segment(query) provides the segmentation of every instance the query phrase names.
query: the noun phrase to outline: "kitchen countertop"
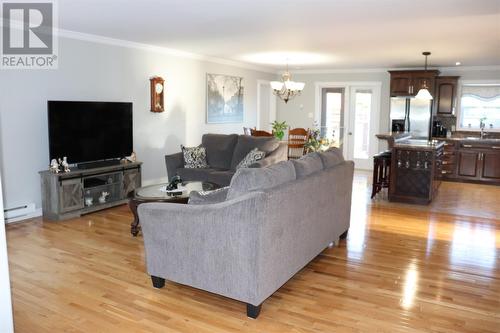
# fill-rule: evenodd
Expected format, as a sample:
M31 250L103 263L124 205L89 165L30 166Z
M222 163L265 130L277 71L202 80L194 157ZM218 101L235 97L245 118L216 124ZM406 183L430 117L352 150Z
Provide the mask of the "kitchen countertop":
M412 135L408 132L388 132L386 133L376 134L376 137L381 140L386 140L388 145L388 149L392 149L395 143L400 141L410 139Z
M398 140L403 138L407 138L411 137L411 134L408 132L388 132L386 133L376 134L376 137L383 140L387 140L391 139Z
M487 137L482 139L478 137L453 137L449 138L433 138L434 140L453 141L457 141L461 142L464 141L477 143L488 144L500 144L500 138L487 138Z
M426 140L411 139L407 139L399 142L394 143L394 148L400 148L412 150L429 151L434 151L444 146L444 141L438 141L434 140L430 141Z

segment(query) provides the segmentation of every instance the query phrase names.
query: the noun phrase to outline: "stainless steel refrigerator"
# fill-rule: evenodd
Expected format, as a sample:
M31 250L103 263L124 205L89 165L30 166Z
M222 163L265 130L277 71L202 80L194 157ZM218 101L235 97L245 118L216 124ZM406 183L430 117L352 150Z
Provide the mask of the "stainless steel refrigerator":
M398 97L391 97L390 113L391 127L394 120L404 120L404 129L412 134L412 137L418 139L430 139L432 107L432 100L425 100L412 98Z

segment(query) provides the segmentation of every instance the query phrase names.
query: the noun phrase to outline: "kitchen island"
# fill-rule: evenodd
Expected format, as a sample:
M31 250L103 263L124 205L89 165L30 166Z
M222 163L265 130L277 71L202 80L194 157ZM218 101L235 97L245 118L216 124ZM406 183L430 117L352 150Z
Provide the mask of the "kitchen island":
M429 204L437 194L440 183L444 142L434 140L430 141L426 140L407 139L401 141L395 142L392 147L391 167L389 193L389 201L401 202L419 204Z

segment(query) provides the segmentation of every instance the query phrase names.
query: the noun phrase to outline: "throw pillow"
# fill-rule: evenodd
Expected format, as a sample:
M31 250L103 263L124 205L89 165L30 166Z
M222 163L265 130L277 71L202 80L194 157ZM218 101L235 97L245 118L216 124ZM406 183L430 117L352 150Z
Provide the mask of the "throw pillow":
M213 204L225 201L226 199L229 187L224 187L219 189L211 191L190 192L189 197L188 204L195 205Z
M288 182L296 179L296 174L294 166L291 161L282 161L266 167L260 168L242 168L237 170L231 181L227 196L227 200L233 199L252 191L262 191Z
M262 151L259 151L258 148L254 148L249 152L237 166L236 169L245 168L249 167L252 164L260 160L265 157L266 153Z
M302 178L319 171L323 169L323 164L319 152L314 152L303 156L299 159L295 160L292 160L293 165L294 163L297 179Z
M181 149L183 153L184 163L184 168L192 168L190 169L199 168L207 168L209 167L206 160L206 149L203 147L185 147L181 145Z

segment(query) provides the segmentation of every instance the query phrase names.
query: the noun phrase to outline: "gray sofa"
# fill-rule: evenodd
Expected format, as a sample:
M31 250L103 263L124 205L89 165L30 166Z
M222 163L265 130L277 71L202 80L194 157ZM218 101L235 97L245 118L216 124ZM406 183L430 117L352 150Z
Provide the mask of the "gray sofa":
M165 279L215 293L247 303L247 315L255 319L260 312L262 303L328 246L346 236L350 223L351 198L354 162L344 161L340 152L334 149L323 153L312 153L298 160L281 162L262 168L244 168L237 171L229 187L205 195L195 194L196 200L186 205L167 203L148 203L138 206L145 246L147 269L156 288L164 287Z
M286 144L281 143L273 137L254 137L245 135L229 134L231 135L217 134L205 134L202 138L201 146L206 148L208 168L198 169L194 169L184 168L183 152L165 156L168 179L178 174L185 181L191 180L208 181L215 183L221 186L228 186L236 170L238 164L253 148L257 148L262 151L266 152L266 157L250 166L256 168L276 163L287 159L287 148Z

